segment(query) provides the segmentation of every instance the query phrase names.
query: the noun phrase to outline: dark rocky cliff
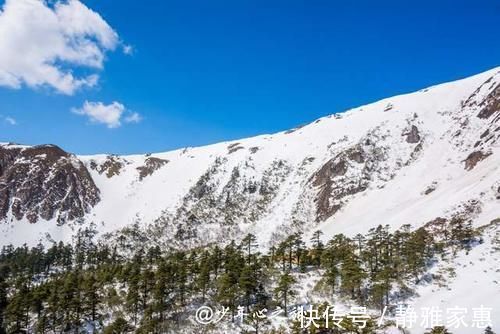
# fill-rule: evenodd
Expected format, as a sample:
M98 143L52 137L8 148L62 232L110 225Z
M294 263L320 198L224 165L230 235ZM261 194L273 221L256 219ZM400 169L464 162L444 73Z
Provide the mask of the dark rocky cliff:
M25 218L33 223L41 218L47 220L55 218L60 223L82 217L100 200L99 191L83 163L75 156L54 145L45 145L30 147L26 147L10 144L0 145L0 220L6 219L9 213L18 220Z

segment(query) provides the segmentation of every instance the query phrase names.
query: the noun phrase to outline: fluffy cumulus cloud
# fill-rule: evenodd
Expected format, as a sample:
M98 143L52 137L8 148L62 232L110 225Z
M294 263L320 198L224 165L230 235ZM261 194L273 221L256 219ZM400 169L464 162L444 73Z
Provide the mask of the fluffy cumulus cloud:
M105 124L109 128L116 128L121 126L123 121L127 123L137 123L141 121L142 117L138 113L127 110L124 105L116 101L107 105L100 102L92 102L86 101L81 108L73 108L72 112L76 114L88 117L91 122L96 123Z
M120 43L118 35L99 14L93 11L77 0L57 1L31 0L6 0L0 11L0 85L18 89L24 85L31 87L49 86L61 93L70 95L80 88L86 86L94 86L98 80L98 70L103 68L106 51L115 49ZM79 75L75 74L75 70L82 68L91 73Z

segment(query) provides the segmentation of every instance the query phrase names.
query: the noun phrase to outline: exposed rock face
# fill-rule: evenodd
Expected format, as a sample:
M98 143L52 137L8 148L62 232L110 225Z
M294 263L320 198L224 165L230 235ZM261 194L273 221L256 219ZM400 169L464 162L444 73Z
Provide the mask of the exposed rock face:
M105 173L105 174L108 178L112 178L112 177L120 174L121 170L125 164L120 157L115 156L113 155L109 155L103 163L99 165L94 161L91 162L90 167L91 168L101 174Z
M228 149L228 154L231 154L239 150L244 149L244 147L239 143L234 143L230 145L229 145L227 149Z
M487 151L491 146L495 146L500 139L500 85L497 78L492 77L486 81L464 102L463 106L466 110L471 111L480 119L480 123L476 122L479 120L472 118L463 118L461 123L462 128L459 134L467 133L480 128L480 132L475 134L477 139L473 145L476 151Z
M424 195L428 195L435 191L436 190L438 185L437 182L433 182L432 184L427 187L423 193Z
M500 83L484 100L480 105L481 109L477 116L480 118L484 118L486 119L493 115L494 114L500 112Z
M0 219L5 219L10 211L15 218L19 220L26 217L32 224L41 218L48 220L54 218L60 223L82 217L100 200L99 191L83 163L74 156L53 145L48 145L29 147L24 147L13 145L1 145L0 150Z
M361 145L357 145L340 153L325 164L313 175L310 181L314 187L317 187L318 191L315 201L316 205L316 221L322 221L330 217L342 207L345 197L363 191L367 188L370 178L368 174L370 163L366 163L368 159L377 159L381 157L365 157L367 154ZM351 175L346 175L351 168Z
M420 137L418 128L414 125L412 125L410 131L405 134L406 138L406 142L414 144L419 143L421 138Z
M167 160L155 157L147 157L145 161L145 165L137 168L139 172L139 180L143 180L146 177L151 175L156 171L168 163L169 161Z
M469 171L473 169L479 162L485 159L493 153L489 152L485 153L481 151L475 151L468 155L468 156L465 160L465 169Z
M259 147L253 147L249 148L249 151L252 153L250 154L254 154L259 151Z

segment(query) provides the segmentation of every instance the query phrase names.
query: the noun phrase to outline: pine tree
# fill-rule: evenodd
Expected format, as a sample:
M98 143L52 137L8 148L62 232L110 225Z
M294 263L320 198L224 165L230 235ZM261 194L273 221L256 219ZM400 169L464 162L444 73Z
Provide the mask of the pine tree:
M282 242L281 242L276 249L275 254L276 259L280 261L281 261L281 269L283 273L286 272L287 268L286 269L287 259L286 255L287 251L288 245L286 241Z
M136 261L130 271L130 276L128 279L128 289L126 299L126 307L128 311L132 316L133 321L134 325L137 325L138 319L139 308L140 298L139 288L140 280L140 269L139 265Z
M279 277L278 285L275 290L275 294L277 295L278 299L281 299L284 308L285 318L288 314L288 304L289 298L293 296L295 293L293 289L293 284L295 283L295 279L287 272Z
M46 319L45 316L45 309L44 300L46 300L48 291L45 284L41 284L40 286L36 287L33 291L31 295L30 307L30 311L36 315L36 322L40 324L43 329L46 326L42 324L44 324Z
M205 251L202 256L201 259L199 274L198 274L196 282L197 288L201 291L202 295L202 302L205 303L207 290L208 290L210 282L211 267L212 265L209 260L210 258L209 252Z
M47 306L46 310L47 312L47 318L49 319L50 327L53 332L57 332L60 325L62 325L63 313L62 315L60 304L60 297L61 299L59 288L61 283L57 280L48 283L47 291L48 289Z
M130 332L132 329L124 318L120 317L118 317L115 321L104 329L103 333L106 334L124 334Z
M321 265L321 257L324 247L321 237L323 235L323 231L318 230L314 232L310 241L313 243L313 247L312 260L313 264L320 268Z
M173 273L175 285L176 300L181 304L179 305L184 305L185 299L187 293L189 288L187 284L188 280L188 274L187 269L188 265L188 261L186 261L186 254L183 252L175 252L173 260Z
M65 323L71 325L71 327L77 329L81 323L82 315L82 296L80 283L81 279L81 275L79 269L69 272L64 278L62 290L62 295L60 301L60 306L62 310L64 310L65 316L64 314Z
M354 238L354 240L356 243L357 252L358 256L361 256L362 253L365 245L366 239L363 235L358 233Z
M232 321L234 322L235 311L237 304L236 306L238 295L238 291L237 280L235 283L235 279L228 271L219 277L218 282L218 287L217 292L216 299L222 306L227 307L231 311Z
M15 287L15 294L9 302L6 308L5 313L7 332L12 333L21 332L27 328L30 320L29 317L29 308L31 296L28 284L26 277L19 277L16 282Z
M323 234L323 232L319 230L317 230L312 234L311 241L313 243L313 247L316 249L322 248L322 244L321 237Z
M159 265L157 270L155 274L156 275L155 282L155 286L153 290L153 295L154 305L153 310L158 316L160 324L164 321L165 317L165 313L170 307L170 303L168 303L168 300L171 296L173 290L172 283L170 279L172 276L172 272L171 267L166 261L162 260Z
M243 269L239 278L239 287L242 291L244 296L245 304L248 313L250 309L251 298L253 294L255 294L258 282L258 277L256 277L255 272L253 266L247 265Z
M322 261L321 259L322 267L326 270L325 277L327 282L332 289L333 293L335 293L337 288L338 282L340 278L341 263L348 255L352 251L352 247L349 239L341 234L336 236L329 241L322 255Z
M432 237L423 227L409 234L408 239L403 246L403 255L406 269L408 274L414 278L416 284L419 282L421 276L425 271L429 261L433 255L429 245L432 245Z
M247 262L249 266L251 262L252 253L253 249L257 247L258 246L256 237L252 234L248 234L242 241L242 246L246 249L247 255Z
M94 272L85 277L83 284L83 306L85 314L89 317L92 322L96 321L98 317L97 308L101 300L100 292L99 292L101 284L97 281Z
M7 275L4 268L0 268L0 334L5 334L4 323L5 311L8 304L7 295L7 283L5 282L5 278Z
M139 278L139 289L141 304L141 308L143 311L147 309L148 305L148 302L150 298L151 290L153 289L154 285L154 275L153 271L149 268L145 268Z
M293 252L295 256L295 261L298 267L301 263L301 260L304 252L305 244L302 239L302 236L300 232L293 234L293 239L291 240L293 249Z
M460 217L454 217L449 224L450 231L450 236L452 245L455 245L455 252L460 248L465 248L468 252L471 248L471 244L474 239L475 233L470 220L465 220Z
M365 277L365 274L361 266L357 256L353 253L347 253L344 258L342 264L340 272L341 282L341 287L344 292L349 294L351 298L356 299L361 299L361 286Z

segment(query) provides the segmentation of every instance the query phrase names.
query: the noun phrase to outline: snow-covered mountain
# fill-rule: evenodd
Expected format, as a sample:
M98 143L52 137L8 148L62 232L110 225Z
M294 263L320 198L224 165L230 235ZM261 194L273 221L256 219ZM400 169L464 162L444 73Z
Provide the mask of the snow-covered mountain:
M455 259L456 277L450 287L427 286L421 289L419 303L431 301L441 305L486 304L500 308L500 303L488 297L500 294L500 261L498 256L500 204L500 67L468 78L393 97L319 119L308 125L288 131L201 147L183 149L162 153L126 156L106 155L79 156L71 155L52 145L30 147L5 143L0 148L0 245L69 240L78 228L92 224L101 235L135 224L142 230L144 239L170 246L187 247L241 238L249 232L256 235L263 248L296 231L311 233L318 229L323 231L325 239L339 233L351 236L381 224L396 229L407 223L415 228L459 215L472 221L475 227L485 226L484 243L468 254L461 254ZM468 292L476 288L474 296Z
M93 221L101 232L109 232L136 222L146 225L153 223L170 242L189 245L236 238L248 232L256 233L262 245L296 230L309 231L320 228L328 236L337 233L355 234L382 223L397 227L410 222L415 227L466 208L473 211L475 225L484 225L500 216L500 173L499 169L500 105L500 69L496 68L469 78L428 88L414 93L394 97L319 119L308 125L288 131L202 147L187 148L164 153L124 156L107 155L77 156L71 155L52 145L29 147L3 143L0 148L0 215L2 219L0 243L33 244L49 235L53 240L68 239L74 228Z

